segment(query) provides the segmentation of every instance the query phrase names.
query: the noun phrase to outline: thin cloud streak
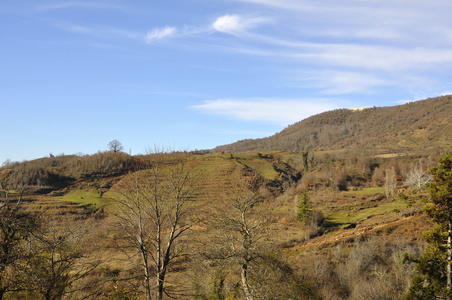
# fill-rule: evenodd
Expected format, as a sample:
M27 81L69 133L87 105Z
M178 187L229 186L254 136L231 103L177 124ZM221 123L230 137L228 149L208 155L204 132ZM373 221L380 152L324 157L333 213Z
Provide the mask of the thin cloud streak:
M53 25L63 30L74 33L93 36L106 39L113 38L139 39L142 35L139 33L111 27L107 27L103 26L102 27L96 26L86 26L74 24L66 24L61 23Z
M325 66L330 65L340 67L372 69L373 70L396 71L412 69L421 69L427 67L432 67L446 63L452 63L452 53L451 49L419 47L415 48L390 46L384 45L365 45L350 43L322 43L294 42L266 36L254 34L247 34L247 45L234 46L228 46L229 49L239 53L247 53L251 55L270 56L308 62L310 63L315 62ZM265 48L249 45L254 38L254 41L267 44L278 48Z
M381 87L389 86L393 86L394 82L388 79L384 79L374 75L360 72L350 72L331 70L327 70L323 71L315 71L305 72L299 75L300 80L294 80L303 88L317 89L321 94L336 95L342 95L354 93L360 93L369 94Z
M358 1L348 1L348 3L340 2L333 0L316 1L308 0L280 0L276 1L270 0L233 0L240 2L251 3L273 8L284 10L293 11L297 13L306 13L315 17L317 13L322 13L322 15L332 15L337 19L345 21L347 24L365 21L369 24L376 20L390 20L402 25L405 20L415 20L422 16L428 16L427 10L422 9L422 7L437 9L441 10L446 7L450 7L450 1L446 0L442 0L430 2L407 0L399 0L395 2L390 0Z
M200 26L186 25L179 29L173 26L168 26L161 28L156 28L148 32L146 36L146 42L150 42L150 41L174 36L183 37L208 35L215 33L225 33L230 35L242 37L245 36L250 36L249 30L259 27L259 26L271 22L268 18L255 17L240 15L225 15L218 17L208 25Z
M452 8L452 2L445 0L440 0L431 2L419 1L387 1L383 0L373 1L350 1L346 3L329 0L321 1L304 0L300 1L284 0L277 1L261 0L236 0L240 2L257 4L271 9L270 14L278 11L277 15L284 15L286 20L302 20L293 22L290 29L303 35L315 38L323 37L338 38L349 40L354 39L361 43L365 40L389 41L393 43L406 46L423 44L427 41L431 44L444 43L444 39L450 42L450 32L451 20L448 13Z
M302 62L315 62L322 65L330 65L339 67L373 69L374 70L395 71L415 69L452 62L452 51L448 48L419 46L414 48L407 46L398 46L394 44L383 42L387 40L394 40L407 34L388 28L366 28L350 30L346 28L324 28L316 31L318 36L333 36L337 38L345 37L348 33L348 37L379 39L380 43L367 44L362 42L334 43L326 41L319 42L303 41L303 37L297 40L280 38L267 34L258 34L250 32L250 30L268 22L269 18L255 18L238 15L224 15L216 19L211 25L215 32L225 33L244 38L240 40L243 44L229 45L223 45L223 48L239 53L248 53L249 55L270 56ZM209 32L208 27L194 32L184 32L184 35L194 35ZM156 32L152 34L159 36Z
M76 8L83 9L99 9L106 10L104 9L115 10L124 10L124 6L115 5L110 3L96 2L84 2L72 1L68 2L62 2L44 5L39 6L36 10L42 12L55 10L72 9Z
M146 36L146 43L149 43L155 40L159 40L165 38L175 35L177 31L175 27L165 26L167 27L162 28L158 28L148 32Z
M317 99L305 99L301 100L289 99L271 99L263 98L261 99L227 99L209 100L199 105L191 106L190 108L209 115L217 115L233 119L244 121L271 123L281 125L286 125L297 122L312 115L340 107L339 104L333 100Z
M174 27L168 26L162 29L156 29L148 33L146 39L147 44L153 40L174 36L177 30L179 36L197 35L214 32L224 33L243 38L234 46L222 45L225 50L245 54L261 56L270 56L282 59L290 59L299 63L316 63L322 66L353 68L388 71L397 71L414 69L433 68L438 65L452 62L452 52L449 48L407 47L392 45L383 41L395 40L406 35L401 29L386 26L382 18L382 25L353 29L349 27L330 27L320 28L316 31L318 36L328 36L337 38L350 37L359 39L366 38L381 40L380 43L372 44L360 43L351 41L347 43L333 43L326 41L319 42L303 41L286 38L280 38L267 34L257 34L249 31L269 22L269 18L253 17L243 15L229 14L216 18L210 25L211 29L207 28L192 30L178 30ZM255 1L245 1L287 9L308 10L324 10L331 11L329 7L309 4L309 2L287 1L278 2L261 0ZM364 7L358 8L345 7L340 9L347 10L365 9ZM415 16L417 12L411 12L406 14ZM387 9L379 8L379 10L387 11ZM412 31L412 26L406 24Z
M307 60L315 60L320 63L346 67L365 68L376 70L380 70L395 71L403 69L420 68L434 64L437 65L452 62L452 51L448 49L437 49L419 48L415 49L409 48L398 48L386 46L372 45L342 44L313 44L311 51L292 52L292 57Z
M435 31L444 33L450 31L446 25L430 24L421 18L428 20L427 12L410 6L402 11L400 2L395 8L397 12L392 11L391 5L380 5L376 2L370 1L338 6L336 2L327 1L321 4L311 1L293 1L241 0L241 1L291 11L285 15L289 23L269 12L266 17L245 14L227 14L219 16L203 25L183 25L154 28L145 33L139 33L111 28L88 27L73 25L62 26L66 30L81 34L91 35L105 38L118 37L141 40L148 44L169 38L183 39L185 48L192 41L191 48L206 51L206 45L212 46L211 51L218 49L224 52L266 57L277 62L291 62L293 68L315 68L319 72L316 76L313 72L305 78L292 78L291 81L301 81L300 87L319 88L318 94L341 95L352 93L369 93L380 87L394 86L387 80L380 78L408 78L408 72L422 72L418 77L428 77L425 72L452 63L452 51L446 45L424 44L419 42L416 35L439 34ZM65 2L54 7L91 7L89 3L77 2ZM275 35L271 28L277 28L290 34ZM293 12L301 13L304 21L300 23L299 18L294 18ZM324 77L319 74L331 72L336 76ZM323 17L332 16L321 22L318 18L319 12ZM426 25L419 29L415 22L421 22ZM102 7L105 3L96 3L92 7ZM434 3L439 7L447 3ZM405 40L416 44L404 44ZM221 34L229 35L226 40ZM261 30L262 25L270 25ZM351 74L362 74L355 77ZM332 84L327 86L325 82ZM204 42L196 45L200 41Z

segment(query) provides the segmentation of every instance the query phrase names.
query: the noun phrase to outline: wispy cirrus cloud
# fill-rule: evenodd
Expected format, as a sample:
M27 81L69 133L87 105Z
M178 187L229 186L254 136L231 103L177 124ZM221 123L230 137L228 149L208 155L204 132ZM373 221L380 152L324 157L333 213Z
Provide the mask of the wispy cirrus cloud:
M308 20L317 19L320 12L323 17L330 17L333 19L327 19L321 18L322 22L327 24L333 20L340 20L345 25L360 22L366 22L371 25L374 24L381 24L389 21L392 23L402 24L408 20L415 20L420 16L425 14L428 10L422 9L422 5L426 8L436 8L441 9L450 4L447 0L440 0L428 3L423 1L416 1L418 5L413 5L413 1L407 0L400 0L395 2L390 0L382 0L360 1L352 0L345 3L332 0L317 1L313 0L280 0L276 1L270 0L234 0L236 1L256 4L274 9L280 9L294 12L298 15L304 13L303 17Z
M193 106L190 108L206 114L222 116L228 118L245 121L254 121L284 125L290 124L299 121L312 115L340 107L340 103L336 100L332 99L285 99L263 98L255 98L251 99L222 99L205 101L201 104Z
M334 43L322 42L318 43L310 42L299 42L287 40L283 40L273 37L257 35L250 35L249 39L261 43L268 44L269 47L254 47L252 42L235 47L237 52L248 53L253 55L266 56L270 56L293 60L302 63L316 63L323 67L325 66L360 69L392 71L400 71L402 70L430 68L443 65L447 63L452 63L452 52L449 48L439 47L418 47L414 48L410 47L400 47L392 45L378 44ZM234 46L228 46L232 51Z
M385 40L401 44L415 44L429 40L431 44L446 39L450 40L450 16L446 12L452 8L452 3L447 0L439 0L431 2L402 0L398 1L383 0L359 1L353 0L346 2L340 2L333 0L316 1L312 0L281 0L277 1L267 0L235 0L241 2L256 4L263 8L269 8L269 15L276 10L279 14L284 16L294 31L301 33L305 36L339 38L350 40L357 39L361 42L365 39L372 40ZM300 21L291 21L296 19Z
M125 8L124 6L116 5L111 3L105 2L98 2L92 1L88 2L76 1L62 1L48 4L44 4L37 7L37 11L42 12L55 10L72 9L99 9L106 10L104 9L115 10L124 10Z
M288 9L293 10L298 10L305 9L310 6L305 2L304 1L292 0L281 0L277 1L267 0L236 0L234 1L242 2L246 2L258 4L273 7Z
M358 68L362 68L391 71L392 70L398 70L414 68L421 68L424 66L429 66L452 62L452 52L450 49L434 48L426 48L420 47L415 49L408 47L399 47L388 45L377 45L345 44L311 43L310 46L288 49L291 57L303 60L311 60L327 65Z
M147 33L145 40L147 43L151 43L153 41L158 40L172 36L176 34L177 30L175 27L167 26L162 28L157 28L152 30Z
M173 26L168 26L160 28L155 28L147 32L145 39L146 43L150 43L153 41L175 36L183 37L196 36L202 35L207 33L218 32L225 33L236 36L243 35L249 30L269 21L263 18L237 15L225 15L217 18L210 24L206 26L188 26L186 25L182 28L177 28Z
M212 28L216 31L229 34L235 35L239 35L244 33L251 29L256 27L269 21L268 20L260 17L254 17L239 15L225 15L217 18L212 24Z
M54 26L66 31L79 34L95 36L101 38L116 38L137 39L143 35L134 31L120 29L112 27L100 26L89 26L74 24L63 23L55 23Z
M358 72L330 70L326 70L322 71L314 71L304 72L298 76L299 80L295 79L295 82L299 83L301 87L306 88L315 89L319 91L319 93L331 95L341 95L353 93L371 93L381 87L394 85L393 81L387 78L382 78L376 75L366 73Z
M296 74L298 69L311 70L288 80L299 81L301 88L317 89L318 94L341 95L356 93L367 93L383 88L396 86L395 81L410 86L409 74L415 73L420 77L438 67L452 66L452 52L446 41L452 46L451 22L440 11L450 6L446 1L440 0L428 5L419 0L416 6L410 6L406 0L394 3L388 0L352 1L346 4L331 0L320 2L312 0L235 0L231 2L244 2L255 4L252 8L260 8L251 13L234 13L219 15L212 19L207 18L194 24L183 24L176 22L163 27L151 27L149 31L133 32L111 28L105 28L81 26L66 26L67 30L81 34L87 34L103 37L121 37L137 39L149 44L169 38L183 39L186 46L204 51L211 49L253 57L264 56L266 60L287 65L281 78L288 74ZM115 5L110 6L104 2L67 1L48 5L48 9L81 8L106 8L115 9ZM397 78L406 78L402 83ZM222 34L228 34L227 41ZM430 84L424 79L425 86ZM438 19L442 22L431 22Z
M101 26L87 26L83 25L62 23L61 22L55 25L55 26L63 30L74 33L88 35L105 38L118 38L139 39L143 39L143 33L138 31L126 30L117 28ZM152 41L159 40L176 35L178 31L175 27L167 26L166 27L153 29L147 32L144 38L146 43L151 43Z

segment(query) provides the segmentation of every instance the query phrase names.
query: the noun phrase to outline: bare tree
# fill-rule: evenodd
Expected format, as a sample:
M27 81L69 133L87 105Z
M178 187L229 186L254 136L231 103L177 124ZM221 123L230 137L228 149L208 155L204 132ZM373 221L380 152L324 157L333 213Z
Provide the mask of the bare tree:
M0 300L6 294L13 296L17 295L35 297L42 296L43 299L60 299L62 295L69 293L69 289L73 283L85 277L98 266L98 261L92 260L85 264L80 263L86 261L86 253L81 242L87 235L87 231L74 230L75 224L71 223L71 230L67 223L57 222L51 222L44 216L40 217L28 208L24 208L22 202L24 194L29 187L28 182L32 181L26 169L18 171L13 171L3 179L2 185L5 189L5 199L0 202Z
M170 292L165 289L166 277L170 266L176 262L183 255L183 247L178 247L183 241L184 233L189 230L192 224L188 216L188 202L193 200L196 194L195 183L192 170L188 167L183 159L174 164L173 157L169 159L172 165L165 165L164 159L152 161L149 169L132 174L117 186L118 197L115 199L118 206L117 223L122 232L127 243L140 258L140 265L146 297L148 300L152 298L154 282L156 287L156 299L162 299L164 293ZM165 155L154 155L160 158ZM156 281L151 280L155 276Z
M0 207L0 299L2 299L6 293L17 290L21 284L20 271L20 267L26 257L25 245L25 241L36 227L35 218L29 213L22 209L21 202L25 186L20 191L20 196L8 198L8 189L5 193L5 200L1 202Z
M406 181L406 185L413 187L420 191L425 188L425 186L431 182L432 180L432 175L428 172L429 171L424 169L422 162L418 162L420 163L413 165L409 173Z
M38 294L44 299L48 300L59 299L63 296L76 292L81 299L81 291L74 287L75 283L81 281L92 273L100 265L100 260L89 254L87 241L88 233L88 228L80 223L74 222L69 225L58 220L51 221L42 219L43 226L34 232L28 240L28 273L27 277L30 283L31 290Z
M236 263L240 268L240 283L246 299L251 300L255 298L252 288L250 287L249 270L253 264L259 259L261 248L266 244L262 241L265 237L265 224L267 220L257 207L262 200L258 191L257 177L243 176L237 175L231 186L226 188L226 193L227 203L222 207L218 208L218 215L214 221L214 227L218 229L217 241L215 249L209 251L204 255L210 259L229 259Z
M2 167L3 168L7 168L11 167L15 164L14 161L13 163L11 159L7 159L3 162Z
M397 189L396 173L394 167L392 167L392 168L385 171L385 186L384 184L386 196L389 199L394 199L394 196L397 190Z
M117 140L116 139L109 142L108 146L111 152L112 151L114 153L122 152L124 149L124 148L121 143Z

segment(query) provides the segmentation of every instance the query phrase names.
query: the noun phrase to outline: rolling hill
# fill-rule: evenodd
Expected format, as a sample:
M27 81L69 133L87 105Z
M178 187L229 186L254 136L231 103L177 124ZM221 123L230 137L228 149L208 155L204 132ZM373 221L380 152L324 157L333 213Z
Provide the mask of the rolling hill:
M64 287L64 292L77 298L116 299L139 299L144 296L142 266L135 251L127 244L118 222L122 187L135 188L148 170L157 165L162 181L158 188L169 186L164 178L170 178L175 165L182 161L194 178L187 187L197 191L183 213L187 231L173 252L184 254L170 266L165 284L178 294L177 299L242 299L244 294L240 286L240 268L237 256L232 260L227 259L232 250L224 246L241 239L242 220L255 229L256 237L253 243L257 261L248 269L252 275L252 286L262 299L386 299L404 299L416 270L416 264L403 258L407 255L417 258L426 246L421 233L434 227L422 210L430 197L426 188L418 188L412 184L419 174L423 176L452 146L452 96L444 96L392 107L370 108L356 110L342 109L323 113L301 121L268 138L243 141L215 148L214 152L162 153L132 156L125 153L109 151L88 155L68 155L44 157L37 160L11 163L0 168L0 216L9 216L7 203L41 220L39 228L46 229L45 238L57 237L56 243L79 229L82 243L68 243L59 253L73 248L83 254L75 257L77 263L62 273L75 283ZM47 274L46 264L38 264L25 276L30 298L39 298L40 294L29 274ZM243 191L252 191L258 202L240 203L240 199L248 199L250 193L234 194L246 182L254 183ZM299 219L299 211L304 198L309 217L307 221ZM14 289L8 299L24 298L21 289ZM28 238L21 238L21 247L27 251L32 248ZM84 278L74 278L75 273L88 270ZM47 252L43 251L36 257L45 261ZM145 195L143 190L134 190L135 195ZM21 287L25 284L20 281L11 285ZM28 266L29 262L22 258L21 263ZM43 277L42 283L51 281Z
M452 95L443 96L391 107L377 107L358 109L341 109L330 111L313 116L296 123L268 138L242 140L235 143L216 147L212 151L219 152L273 151L278 150L292 151L305 150L325 150L350 149L397 150L416 149L422 147L446 147L452 145Z

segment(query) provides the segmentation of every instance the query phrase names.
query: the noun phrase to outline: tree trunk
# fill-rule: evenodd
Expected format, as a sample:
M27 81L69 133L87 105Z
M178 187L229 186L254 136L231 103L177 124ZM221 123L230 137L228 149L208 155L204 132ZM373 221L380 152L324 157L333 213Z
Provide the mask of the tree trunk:
M142 257L144 265L144 282L146 293L146 300L151 300L151 292L150 279L149 268L148 263L147 256L144 250L142 250Z
M447 289L449 294L447 297L448 300L452 299L450 295L452 283L451 272L452 252L451 245L452 247L452 224L449 220L448 228L448 232L447 251Z
M159 274L157 276L157 294L156 298L157 300L161 300L163 299L163 295L164 289L163 290L164 284L164 280L165 275Z
M247 263L243 263L241 267L241 279L242 287L244 291L246 300L253 300L248 284L247 271L247 267L248 267Z

